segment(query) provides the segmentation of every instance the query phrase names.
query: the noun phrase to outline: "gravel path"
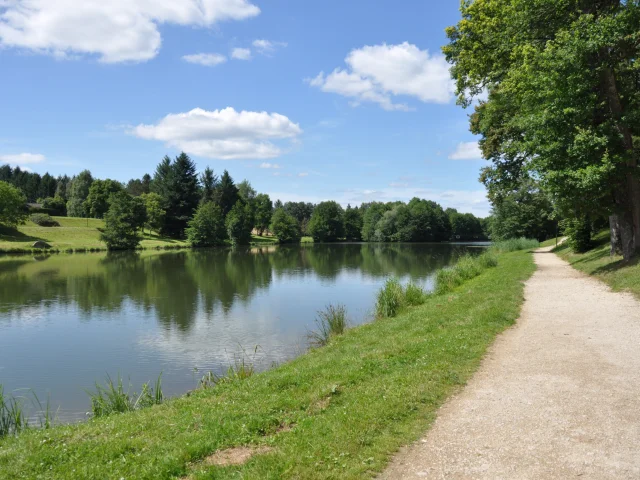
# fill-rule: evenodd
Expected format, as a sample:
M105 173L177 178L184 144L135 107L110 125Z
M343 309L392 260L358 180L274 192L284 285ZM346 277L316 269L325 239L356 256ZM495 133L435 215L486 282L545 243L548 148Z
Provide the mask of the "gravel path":
M538 269L526 284L523 311L517 324L497 339L477 373L463 390L442 407L434 424L424 438L400 451L380 478L387 479L640 479L640 303L629 294L611 292L604 284L577 271L546 249L541 249L534 254Z

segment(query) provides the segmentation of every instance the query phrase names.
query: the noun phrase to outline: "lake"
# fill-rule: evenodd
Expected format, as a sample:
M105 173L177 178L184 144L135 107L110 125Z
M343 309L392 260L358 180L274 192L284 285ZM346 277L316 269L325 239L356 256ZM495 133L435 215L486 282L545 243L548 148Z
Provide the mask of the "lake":
M308 347L306 336L315 324L316 312L331 304L345 304L351 326L371 321L376 293L387 277L396 275L404 284L410 280L430 288L435 270L452 264L463 252L479 250L463 244L334 244L330 245L275 246L246 249L212 249L165 252L154 251L0 258L0 384L15 395L30 388L44 401L48 396L62 423L86 418L90 405L85 389L92 389L95 381L120 375L138 391L142 382L155 380L161 371L164 395L175 396L194 388L205 371L224 372L229 365L245 357L262 370L302 354Z

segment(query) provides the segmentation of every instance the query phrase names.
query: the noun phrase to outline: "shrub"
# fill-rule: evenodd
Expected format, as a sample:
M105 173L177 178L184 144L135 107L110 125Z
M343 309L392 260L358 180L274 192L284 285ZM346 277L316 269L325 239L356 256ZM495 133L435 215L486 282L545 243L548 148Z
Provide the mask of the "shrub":
M389 278L379 292L378 292L376 304L376 316L381 318L392 317L396 316L399 311L403 306L405 302L404 291L398 279L394 278Z
M540 244L536 239L520 238L514 238L506 240L499 241L492 244L491 249L498 252L509 252L521 250L538 248Z
M286 213L284 209L280 208L275 211L272 217L270 228L270 230L278 239L279 243L299 243L301 238L300 228L297 220L290 214Z
M582 253L588 251L592 245L592 225L588 218L582 218L578 219L568 219L563 222L564 231L568 238L568 245L575 253Z
M48 214L37 213L30 216L30 220L37 225L44 227L53 227L60 226L60 224Z
M57 196L55 197L48 197L42 200L42 204L43 208L53 212L54 215L61 216L66 216L66 203L63 198Z
M186 231L187 238L190 244L195 247L205 247L224 244L226 232L224 224L222 211L219 206L211 202L206 202L199 206L194 216L189 222Z
M312 332L308 335L312 345L317 346L323 346L327 344L332 337L343 334L347 327L347 320L346 307L343 305L334 306L329 304L324 311L319 311L316 319L317 331Z

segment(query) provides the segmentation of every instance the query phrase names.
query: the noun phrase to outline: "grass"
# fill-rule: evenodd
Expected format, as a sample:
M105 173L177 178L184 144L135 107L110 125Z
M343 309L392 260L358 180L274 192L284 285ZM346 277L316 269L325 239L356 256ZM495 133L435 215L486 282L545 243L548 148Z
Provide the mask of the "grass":
M312 350L291 362L242 380L231 380L146 409L95 419L82 424L58 426L48 430L31 430L0 440L0 478L78 479L97 478L173 479L188 476L191 480L219 478L304 479L365 479L381 471L397 448L417 439L432 424L439 406L469 380L494 337L517 319L523 299L523 282L535 271L532 255L524 251L499 255L499 264L444 296L429 296L423 305L406 309L393 319L383 319L351 329L333 339L326 347ZM217 450L243 445L272 447L269 453L258 454L242 465L221 467L203 460Z
M640 258L637 257L629 262L625 263L621 256L610 257L610 232L606 230L594 235L593 248L587 252L579 254L572 251L566 242L553 250L553 251L579 271L592 275L609 285L615 291L628 291L640 298Z
M41 252L41 250L33 249L33 243L40 240L49 244L53 250L67 253L106 250L106 245L100 239L100 229L104 228L104 220L94 219L63 217L51 217L61 225L57 227L41 227L28 220L26 224L14 229L8 229L0 227L0 253L26 253ZM189 248L189 244L184 240L170 239L145 230L140 247L144 249L158 248L162 249ZM252 234L251 245L269 245L278 243L275 237L263 237Z
M528 249L532 249L540 247L540 242L534 239L523 238L517 238L509 239L501 241L494 242L491 247L494 250L500 252L508 252Z
M117 413L125 413L161 404L164 398L161 386L161 373L157 379L153 388L147 383L143 384L141 390L140 394L135 393L129 394L131 384L125 392L122 378L118 375L116 382L108 375L104 386L100 385L96 382L95 386L96 391L86 391L91 400L92 413L94 417L99 417L111 415Z
M389 278L377 294L377 298L375 310L377 318L386 318L396 316L405 305L405 294L402 286L397 278Z
M495 250L492 249L476 256L466 255L462 256L453 267L443 269L437 272L434 292L439 295L449 293L461 285L465 282L474 278L481 274L486 269L497 266L498 262Z
M9 394L5 394L4 389L2 384L0 384L0 438L12 435L16 435L26 430L30 427L29 418L28 399L30 399L32 404L36 409L35 416L39 422L39 427L43 429L48 429L53 426L55 419L50 406L49 397L44 407L34 391L27 391L28 397L26 395L17 397Z
M312 346L319 347L327 345L334 336L341 335L345 332L348 323L347 318L346 307L343 305L334 306L329 304L324 311L319 311L316 320L317 330L309 333L308 337Z

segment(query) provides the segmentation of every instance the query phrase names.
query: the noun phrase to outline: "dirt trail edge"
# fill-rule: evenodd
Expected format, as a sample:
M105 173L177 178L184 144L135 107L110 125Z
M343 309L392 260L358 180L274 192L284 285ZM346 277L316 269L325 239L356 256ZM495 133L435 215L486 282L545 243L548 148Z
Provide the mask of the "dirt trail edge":
M526 284L524 308L516 325L497 338L478 371L464 389L441 408L433 426L420 441L401 450L380 478L385 479L640 479L640 303L630 294L611 292L606 285L575 270L547 249L540 249L534 253L538 269Z

